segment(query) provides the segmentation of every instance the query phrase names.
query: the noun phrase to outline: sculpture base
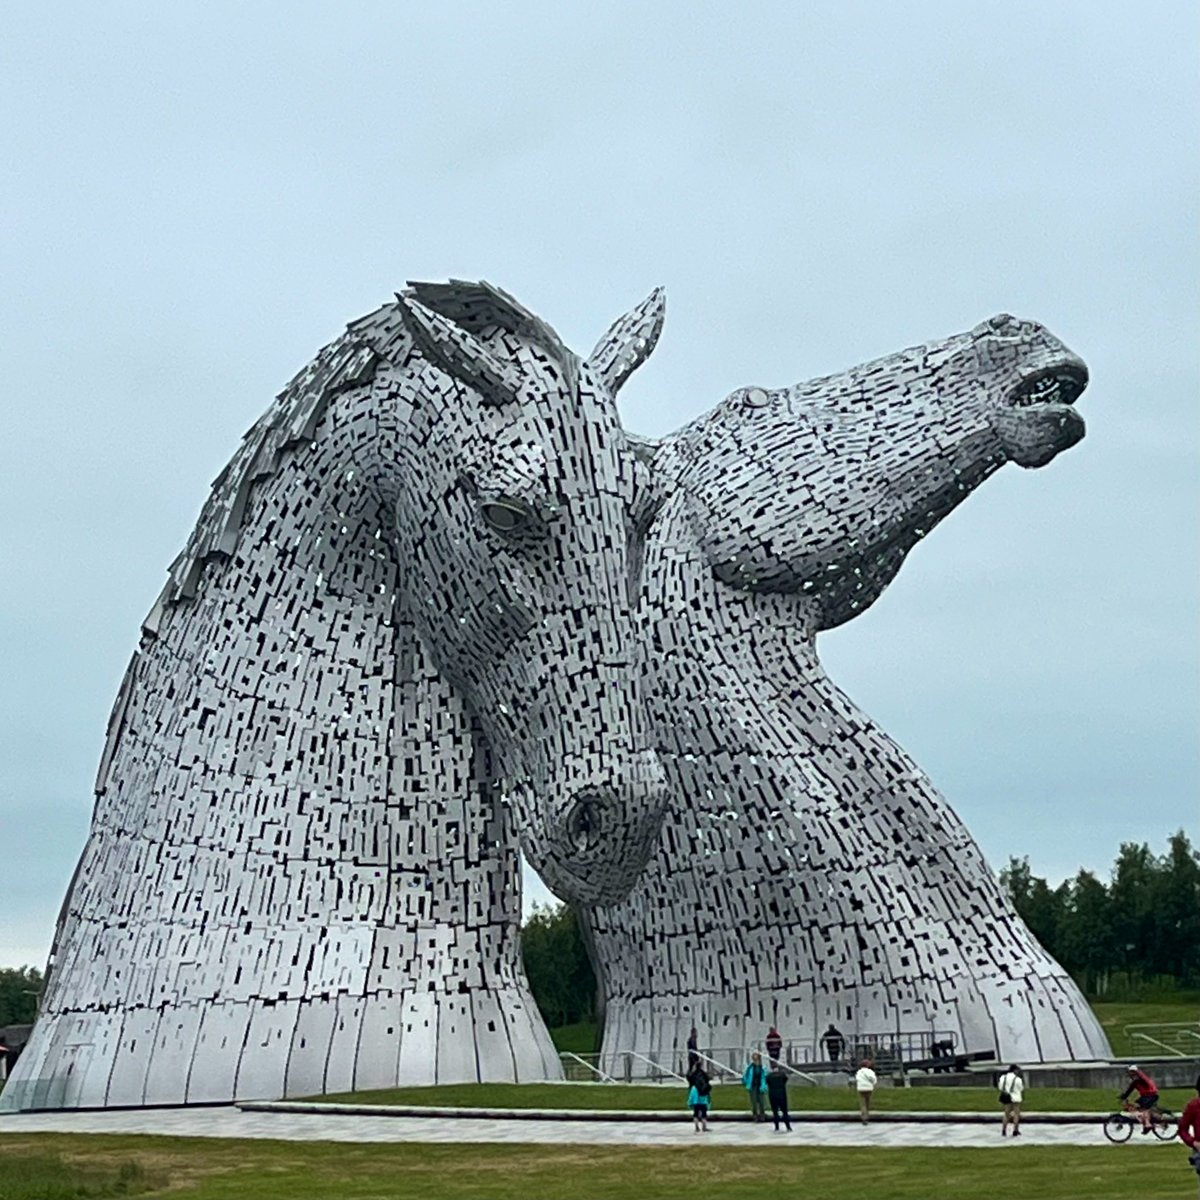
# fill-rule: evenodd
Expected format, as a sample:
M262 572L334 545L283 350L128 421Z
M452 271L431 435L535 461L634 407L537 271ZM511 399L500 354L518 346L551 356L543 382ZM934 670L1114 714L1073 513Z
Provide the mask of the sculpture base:
M0 1111L205 1104L238 1100L288 1098L405 1086L483 1082L534 1082L561 1078L560 1061L529 993L516 988L499 991L383 993L367 997L342 995L325 999L212 1003L113 1012L43 1013L0 1098Z

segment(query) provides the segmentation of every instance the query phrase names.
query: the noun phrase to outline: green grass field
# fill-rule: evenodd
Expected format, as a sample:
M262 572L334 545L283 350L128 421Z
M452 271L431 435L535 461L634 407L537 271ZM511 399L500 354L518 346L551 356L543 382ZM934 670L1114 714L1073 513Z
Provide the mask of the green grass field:
M1138 1024L1195 1022L1200 1021L1200 992L1182 992L1168 1001L1128 1003L1094 1002L1092 1007L1105 1030L1115 1054L1119 1056L1149 1056L1146 1047L1131 1041L1125 1034L1126 1026Z
M662 1148L567 1146L291 1143L264 1141L55 1134L0 1135L0 1196L5 1200L96 1200L120 1194L148 1200L458 1200L742 1200L811 1195L827 1200L995 1200L999 1196L1019 1196L1023 1200L1195 1200L1196 1180L1179 1145L1146 1145L1070 1147L1010 1143L986 1149L817 1148L803 1145L802 1131L793 1142L748 1150L693 1146ZM127 1164L140 1175L126 1192L83 1190L96 1180L115 1177ZM22 1165L39 1158L41 1178ZM83 1189L67 1191L79 1179Z
M463 1084L421 1088L390 1089L311 1097L315 1102L447 1107L582 1109L658 1111L685 1110L686 1085L668 1086L611 1084ZM916 1087L912 1088L881 1088L875 1093L874 1108L878 1111L947 1111L990 1112L998 1110L997 1093L991 1088ZM1103 1114L1114 1110L1117 1093L1103 1089L1030 1089L1025 1094L1025 1112L1073 1111ZM793 1085L788 1092L791 1111L857 1111L857 1097L851 1088L821 1088ZM714 1093L714 1111L746 1109L748 1100L737 1082L718 1085ZM1163 1106L1178 1113L1192 1093L1184 1089L1164 1089Z

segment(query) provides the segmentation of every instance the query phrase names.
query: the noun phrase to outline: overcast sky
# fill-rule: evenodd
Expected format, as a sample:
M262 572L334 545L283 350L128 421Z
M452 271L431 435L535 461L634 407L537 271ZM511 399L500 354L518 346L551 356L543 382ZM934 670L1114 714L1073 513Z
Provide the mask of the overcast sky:
M669 432L746 383L782 386L966 328L1000 310L1043 321L1090 363L1086 440L1041 472L1007 466L923 543L873 610L820 642L831 676L930 772L998 868L1016 854L1056 881L1083 866L1106 872L1122 840L1147 840L1158 851L1175 828L1200 826L1200 538L1197 6L1193 3L662 3L173 3L22 5L7 11L0 49L0 366L4 401L0 459L0 965L43 962L62 893L87 833L94 775L109 709L144 617L218 472L277 389L345 325L413 278L484 277L511 291L584 353L613 317L661 283L668 289L668 322L657 352L622 394L626 424L649 435Z

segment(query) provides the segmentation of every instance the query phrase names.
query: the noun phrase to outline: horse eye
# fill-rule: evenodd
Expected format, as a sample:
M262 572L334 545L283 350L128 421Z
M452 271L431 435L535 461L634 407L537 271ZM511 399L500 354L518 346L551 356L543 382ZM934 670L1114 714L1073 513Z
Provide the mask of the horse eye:
M505 533L518 532L529 524L533 515L529 507L519 501L505 498L486 502L481 507L481 514L488 525L495 530Z

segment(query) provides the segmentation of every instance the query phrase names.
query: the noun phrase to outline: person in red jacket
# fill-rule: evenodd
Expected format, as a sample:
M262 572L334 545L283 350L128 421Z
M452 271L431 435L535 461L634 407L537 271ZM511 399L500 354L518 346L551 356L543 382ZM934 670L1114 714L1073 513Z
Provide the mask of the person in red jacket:
M1158 1104L1159 1092L1156 1083L1135 1065L1130 1065L1127 1070L1130 1082L1120 1097L1124 1103L1135 1089L1138 1093L1137 1111L1143 1134L1149 1134L1152 1113Z
M769 1063L772 1067L781 1060L783 1045L783 1039L775 1027L771 1026L766 1037L765 1042Z
M1197 1096L1191 1099L1185 1107L1178 1126L1178 1136L1190 1150L1189 1161L1200 1177L1200 1115L1200 1076L1196 1082Z

